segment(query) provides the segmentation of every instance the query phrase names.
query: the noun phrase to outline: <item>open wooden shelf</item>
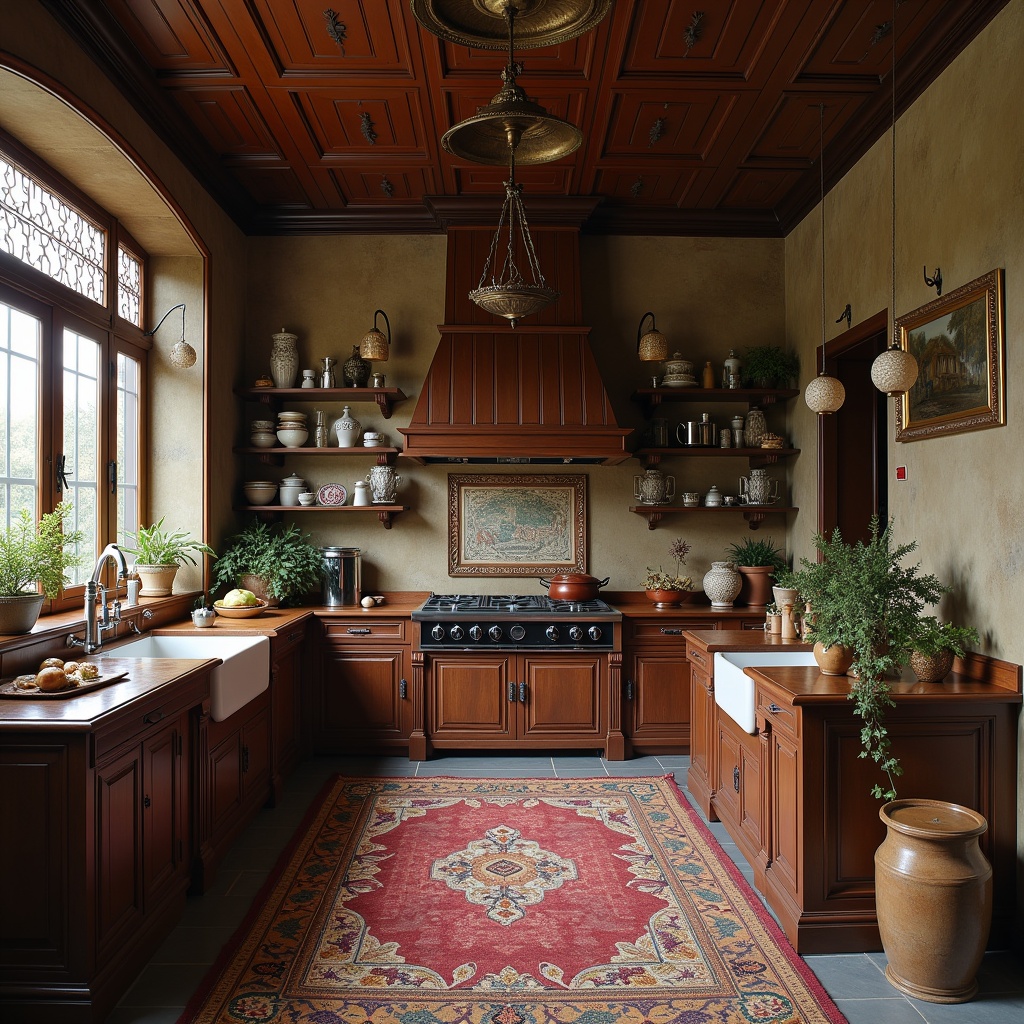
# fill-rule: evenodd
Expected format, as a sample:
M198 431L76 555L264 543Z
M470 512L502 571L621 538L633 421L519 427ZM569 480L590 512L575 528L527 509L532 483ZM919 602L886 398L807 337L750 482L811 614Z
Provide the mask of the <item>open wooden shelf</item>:
M326 513L360 514L375 513L382 526L390 530L392 518L402 512L408 510L409 506L385 504L373 504L364 506L342 505L315 505L307 506L297 505L293 506L273 505L234 505L235 511L246 511L254 513L261 518L274 519L285 513L293 514Z
M739 513L747 522L751 530L757 529L769 513L791 513L799 510L795 507L771 505L757 506L744 505L711 507L700 505L694 506L642 505L630 507L629 511L648 519L648 530L653 530L665 515L673 516L681 514L694 515L727 515Z
M249 400L269 405L275 408L286 402L376 403L385 419L391 418L393 407L408 398L401 389L388 387L382 388L296 388L250 387L234 389L236 394Z

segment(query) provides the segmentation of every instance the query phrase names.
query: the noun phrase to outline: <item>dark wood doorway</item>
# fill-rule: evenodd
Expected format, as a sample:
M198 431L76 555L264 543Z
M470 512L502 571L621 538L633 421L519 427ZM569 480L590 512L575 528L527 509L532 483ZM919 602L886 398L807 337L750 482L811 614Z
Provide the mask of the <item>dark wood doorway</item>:
M886 396L874 387L869 373L873 359L886 348L889 315L884 310L827 343L826 370L842 382L846 390L845 403L836 414L818 417L818 531L827 536L838 526L844 541L867 540L870 517L877 513L884 524L888 516L888 457ZM822 350L816 352L817 366L821 366Z

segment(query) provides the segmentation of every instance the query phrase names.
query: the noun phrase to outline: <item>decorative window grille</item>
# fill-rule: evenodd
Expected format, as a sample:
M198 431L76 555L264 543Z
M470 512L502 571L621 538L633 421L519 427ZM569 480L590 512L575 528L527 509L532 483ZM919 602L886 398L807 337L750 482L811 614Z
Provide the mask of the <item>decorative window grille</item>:
M101 304L105 303L106 285L105 262L106 232L19 167L0 156L0 249L85 297Z
M141 328L141 297L142 263L136 257L122 246L118 246L118 313L125 320Z

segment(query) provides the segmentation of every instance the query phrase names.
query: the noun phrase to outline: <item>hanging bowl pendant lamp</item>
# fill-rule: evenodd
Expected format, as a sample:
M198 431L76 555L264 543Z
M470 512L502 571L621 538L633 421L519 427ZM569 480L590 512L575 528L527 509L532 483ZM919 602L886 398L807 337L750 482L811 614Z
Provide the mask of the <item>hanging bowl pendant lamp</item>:
M897 332L895 310L896 292L896 145L895 138L896 116L896 10L899 0L894 0L892 22L892 91L891 166L892 171L891 188L892 227L891 304L893 339L890 347L878 355L872 364L870 372L872 382L878 390L885 392L888 397L900 397L913 387L920 372L916 358L901 346Z
M845 388L842 382L826 373L825 364L826 332L825 309L825 232L823 154L823 117L824 105L820 104L819 109L820 154L819 159L820 187L821 244L821 310L822 332L822 365L819 375L810 382L805 390L804 396L807 406L819 416L838 412L845 400Z

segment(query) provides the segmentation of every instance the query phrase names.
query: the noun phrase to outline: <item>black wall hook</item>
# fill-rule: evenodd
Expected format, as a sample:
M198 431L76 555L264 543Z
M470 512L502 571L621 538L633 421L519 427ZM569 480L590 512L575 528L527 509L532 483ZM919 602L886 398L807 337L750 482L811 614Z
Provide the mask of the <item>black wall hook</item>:
M847 329L850 329L852 325L852 311L851 304L847 302L845 308L835 322L837 324L841 322L845 319L847 323Z
M932 278L927 275L927 267L923 267L924 281L927 286L935 288L939 297L942 293L942 283L941 268L937 267Z

